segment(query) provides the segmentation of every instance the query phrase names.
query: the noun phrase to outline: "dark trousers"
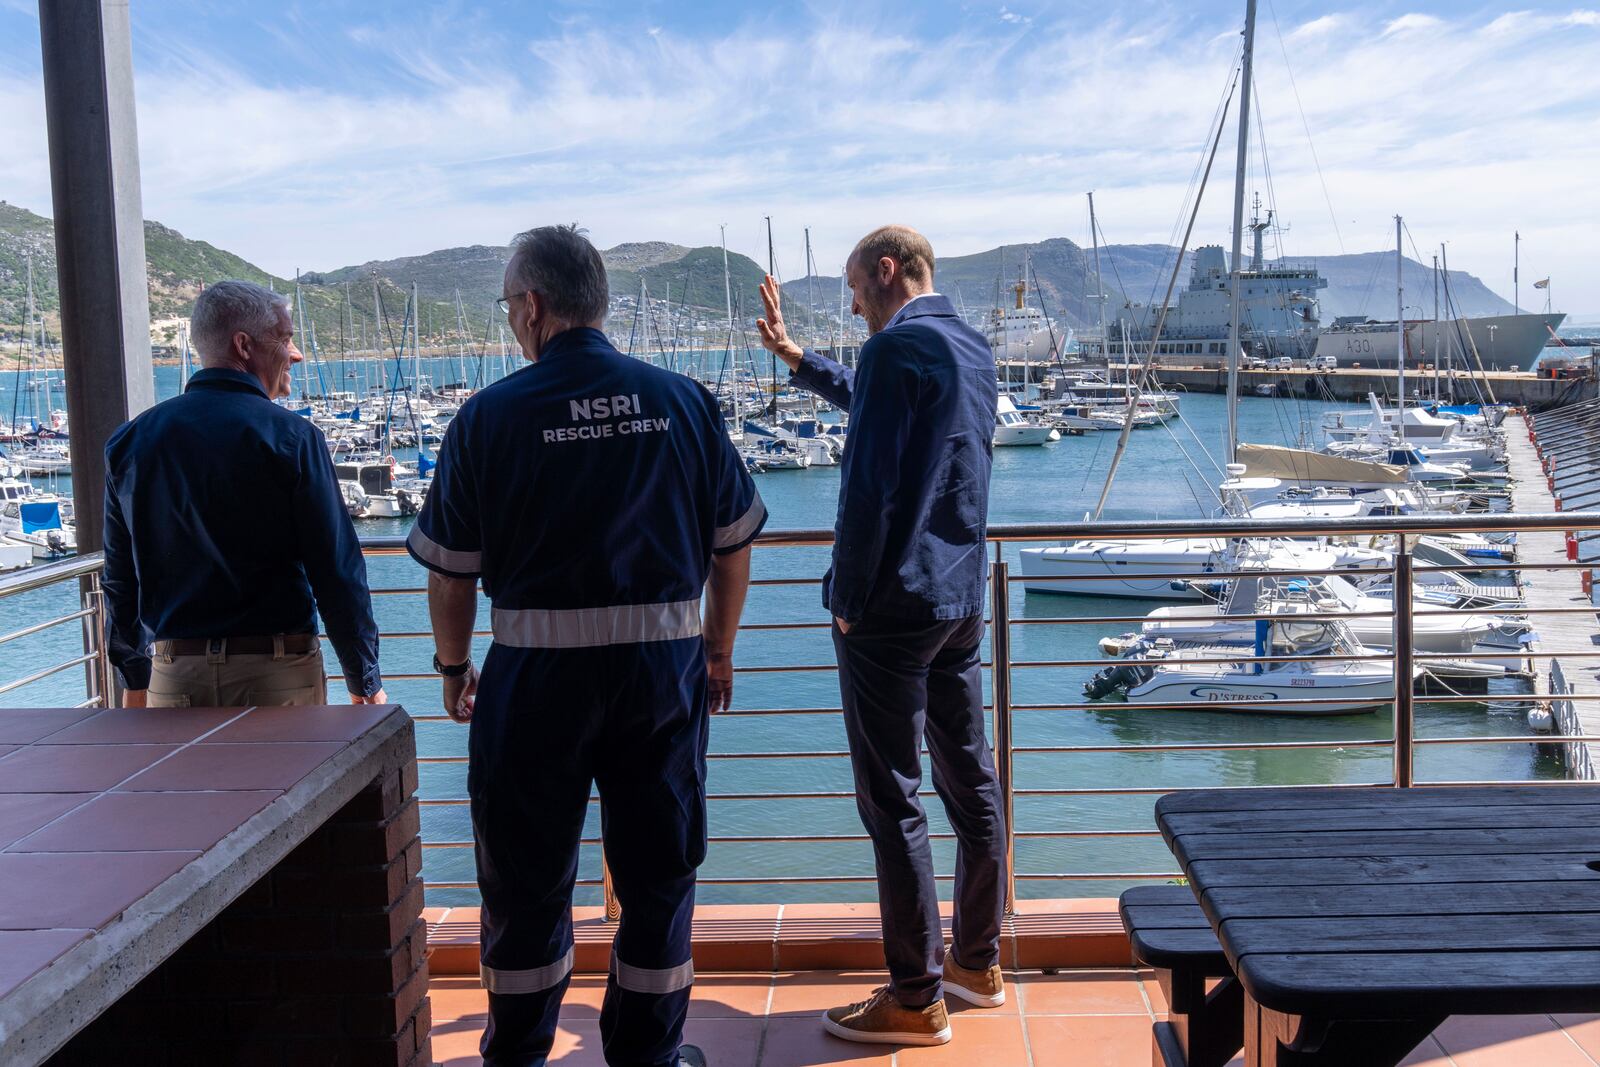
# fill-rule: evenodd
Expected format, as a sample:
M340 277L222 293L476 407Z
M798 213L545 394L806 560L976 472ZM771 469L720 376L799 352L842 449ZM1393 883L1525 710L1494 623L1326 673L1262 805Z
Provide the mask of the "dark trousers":
M468 782L482 902L482 975L489 992L489 1021L480 1047L486 1067L541 1067L547 1062L572 964L571 900L592 784L598 789L606 857L622 909L599 1026L605 1059L613 1067L675 1067L693 979L690 941L696 869L706 855L705 781L708 710L703 643L696 639L561 650L492 647L485 662L471 727Z
M918 795L922 774L920 749L926 740L934 783L957 839L952 946L957 963L982 970L998 962L1006 856L1004 815L996 770L985 732L979 648L983 630L982 617L933 622L868 616L844 634L834 627L844 714L860 815L874 847L885 952L895 998L907 1006L925 1006L942 996L943 940L925 811Z

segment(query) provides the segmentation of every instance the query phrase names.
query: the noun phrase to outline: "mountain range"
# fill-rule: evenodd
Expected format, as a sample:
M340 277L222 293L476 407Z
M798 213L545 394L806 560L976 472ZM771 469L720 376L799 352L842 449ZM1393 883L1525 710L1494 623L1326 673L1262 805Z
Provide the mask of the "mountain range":
M423 337L499 340L491 302L501 295L506 249L475 245L301 275L299 304L324 351L371 341L374 306L381 306L380 330L391 350L400 337L411 286L417 290L419 330ZM710 326L723 322L726 296L731 295L737 321L748 323L756 315L762 267L745 255L729 252L726 291L721 248L638 241L602 251L613 297L612 331L627 330L642 286L651 299L690 309L692 318ZM1029 294L1057 321L1080 329L1097 321L1093 253L1064 237L939 259L936 285L974 317L995 305L1007 306L1027 260ZM296 281L270 274L235 253L187 237L155 221L145 221L153 341L174 344L202 285L224 278L244 278L292 293ZM51 220L0 200L0 337L15 338L25 314L27 262L32 262L36 303L51 333L56 320L55 245ZM1393 316L1393 252L1316 257L1313 261L1330 284L1320 295L1324 322L1341 315ZM1150 301L1163 295L1177 250L1165 245L1112 245L1099 250L1107 307L1113 311L1123 300ZM818 316L838 315L841 281L834 275L785 282L792 320L806 315L807 292ZM1509 313L1512 306L1469 273L1450 271L1450 288L1460 311L1468 315ZM1404 264L1407 304L1432 310L1432 270L1408 258ZM1188 284L1184 269L1176 286Z

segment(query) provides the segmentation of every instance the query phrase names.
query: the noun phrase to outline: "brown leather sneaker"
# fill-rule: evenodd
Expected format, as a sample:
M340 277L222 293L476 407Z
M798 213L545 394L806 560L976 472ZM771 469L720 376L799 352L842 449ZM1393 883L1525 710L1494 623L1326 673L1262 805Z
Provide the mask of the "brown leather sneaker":
M984 1008L998 1007L1005 1003L1005 993L1001 968L996 964L984 971L970 970L957 963L952 953L947 950L943 970L943 986L946 994L957 998L971 1005Z
M923 1046L941 1045L950 1042L951 1032L945 1007L941 1000L922 1008L909 1008L898 1004L886 986L878 989L866 1001L829 1010L822 1017L824 1029L834 1036L855 1042Z

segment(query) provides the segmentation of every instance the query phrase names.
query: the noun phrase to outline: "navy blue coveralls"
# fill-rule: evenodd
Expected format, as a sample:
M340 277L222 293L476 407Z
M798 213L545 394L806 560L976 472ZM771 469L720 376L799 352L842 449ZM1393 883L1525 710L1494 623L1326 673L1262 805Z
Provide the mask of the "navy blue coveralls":
M994 359L986 340L960 320L946 297L929 293L908 303L862 347L855 372L809 350L790 380L850 411L831 569L823 584L824 605L851 626L848 634L833 630L859 812L874 846L886 958L896 999L908 1006L925 1006L942 996L943 942L925 811L919 798L922 742L927 743L933 779L957 839L952 948L958 964L982 971L998 961L1005 864L1004 814L993 758L985 733L980 658L987 565L985 537L997 395Z
M693 977L690 938L696 868L704 858L708 688L699 609L713 554L738 551L759 534L767 514L709 392L690 379L621 355L597 329L577 328L554 337L535 362L477 394L463 406L446 433L433 486L407 544L421 564L448 576L480 577L492 605L493 643L484 662L471 727L468 783L482 901L482 979L489 994L490 1020L481 1045L486 1065L545 1064L574 958L570 906L591 784L598 787L606 857L622 908L600 1024L606 1060L613 1065L675 1065Z
M181 395L162 402L115 430L107 442L103 581L108 613L108 655L126 689L148 689L151 679L150 643L155 640L316 633L319 610L351 693L369 697L381 690L378 631L373 619L364 557L338 487L323 433L308 420L270 401L257 378L236 369L206 368L193 374Z

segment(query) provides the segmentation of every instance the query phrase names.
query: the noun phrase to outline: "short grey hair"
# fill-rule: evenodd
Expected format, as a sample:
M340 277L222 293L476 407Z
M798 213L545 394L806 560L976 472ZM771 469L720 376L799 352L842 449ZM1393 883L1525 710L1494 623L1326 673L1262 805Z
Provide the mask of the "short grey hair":
M242 280L224 280L206 287L197 298L190 322L190 341L202 360L217 360L225 358L234 333L243 332L254 338L264 338L278 327L280 309L287 311L291 306L289 298L260 285Z
M596 325L604 320L609 306L609 287L605 266L599 253L576 224L538 227L519 234L513 239L508 274L517 284L512 293L525 290L537 293L552 316L572 326Z

